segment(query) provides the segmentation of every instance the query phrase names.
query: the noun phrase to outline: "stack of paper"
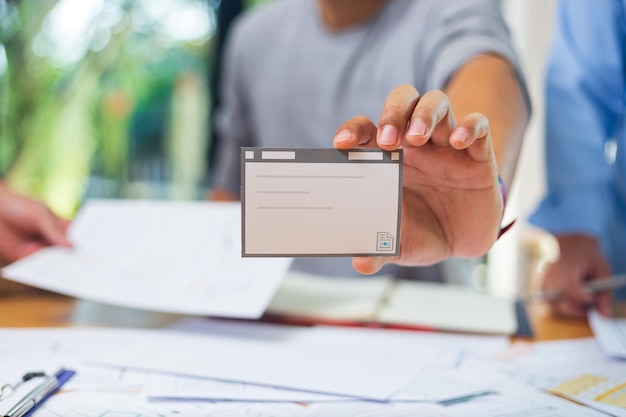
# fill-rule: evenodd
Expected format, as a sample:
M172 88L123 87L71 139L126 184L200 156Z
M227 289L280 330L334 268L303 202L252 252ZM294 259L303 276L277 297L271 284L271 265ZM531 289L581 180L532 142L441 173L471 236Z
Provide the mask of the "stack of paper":
M0 329L0 366L7 381L17 380L26 368L50 370L62 365L76 369L79 373L63 389L63 394L52 397L38 412L42 415L61 415L70 417L112 415L140 415L146 417L198 415L285 417L290 416L344 416L367 417L433 416L448 417L475 416L592 417L599 413L513 382L507 383L495 373L487 372L488 357L506 348L507 340L501 337L464 336L376 329L344 329L336 327L300 328L253 323L240 323L195 319L182 322L171 328L154 330L120 329ZM146 399L149 387L171 388L168 395L160 394L161 400Z

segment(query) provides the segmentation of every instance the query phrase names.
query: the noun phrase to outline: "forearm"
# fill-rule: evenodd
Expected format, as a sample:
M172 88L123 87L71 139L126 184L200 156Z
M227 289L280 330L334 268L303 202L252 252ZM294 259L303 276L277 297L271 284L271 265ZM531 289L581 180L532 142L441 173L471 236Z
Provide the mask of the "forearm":
M501 57L494 55L483 55L472 60L463 66L453 77L447 85L446 90L458 121L469 113L479 112L488 117L492 136L494 151L500 175L507 187L511 185L514 175L525 129L529 118L529 110L525 101L519 82L511 64Z

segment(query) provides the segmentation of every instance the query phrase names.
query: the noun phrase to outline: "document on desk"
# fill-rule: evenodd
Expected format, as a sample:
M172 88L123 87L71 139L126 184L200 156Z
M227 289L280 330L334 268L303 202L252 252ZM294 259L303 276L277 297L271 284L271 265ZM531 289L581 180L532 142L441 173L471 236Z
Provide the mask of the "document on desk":
M154 335L154 341L149 346L141 345L93 357L92 362L120 367L150 370L192 376L248 383L357 398L380 400L388 399L396 392L407 385L422 368L448 344L459 339L438 338L431 340L419 337L412 332L317 326L311 328L257 323L247 323L195 321L190 327L165 331Z
M346 400L343 396L231 381L186 376L179 373L163 373L146 369L137 369L119 366L101 366L86 362L111 352L142 351L157 356L160 346L166 346L180 336L207 332L220 336L213 341L231 337L236 340L251 341L245 356L254 357L258 345L294 343L296 339L311 337L312 350L319 346L323 339L334 339L341 348L336 357L340 361L344 351L357 352L361 345L373 345L385 355L390 344L405 357L412 355L421 363L428 362L428 369L419 369L402 388L393 395L393 401L428 401L463 396L485 388L475 383L456 382L445 375L436 375L436 370L454 368L463 354L491 355L506 349L507 339L498 337L462 336L432 333L423 334L365 329L347 333L339 328L327 328L321 333L309 328L223 321L187 319L165 330L105 328L5 329L0 329L0 367L4 380L0 383L17 381L26 370L51 371L63 365L77 370L77 375L64 388L64 392L86 392L83 404L91 402L90 392L141 393L155 399L234 401L311 402ZM311 379L309 361L305 356L293 373L302 375L302 379ZM234 370L243 365L237 356L229 356L223 352L217 360L227 361ZM200 367L211 361L216 349L212 349L195 358ZM321 379L335 379L333 363L329 363ZM369 367L358 363L358 375L369 373ZM375 356L366 357L356 353L355 360L374 360ZM266 364L281 372L281 361ZM424 359L435 350L434 360ZM103 408L106 397L97 397ZM60 409L66 404L54 402ZM127 402L141 403L128 397ZM346 367L340 367L337 372L345 371ZM341 375L341 381L351 377ZM296 345L307 342L301 339ZM261 373L266 365L261 365ZM73 403L80 403L78 398Z
M122 306L176 313L244 318L259 318L292 262L289 258L247 259L241 258L241 211L239 203L105 200L91 200L84 205L71 225L69 236L74 245L73 249L47 248L4 268L1 273L8 279L81 298Z
M626 417L626 362L605 355L594 338L577 339L514 345L514 348L499 361L498 372L507 378L568 397L594 408L607 412L614 416Z
M395 402L380 403L372 402L355 402L315 403L305 408L302 415L304 417L463 417L606 417L606 414L580 406L565 400L521 386L501 386L500 389L469 397L465 400L437 403L417 403Z
M52 370L61 364L70 365L77 370L77 375L57 394L44 404L37 414L69 417L116 416L166 417L203 415L267 417L305 416L390 417L410 416L415 417L520 417L592 417L600 414L560 399L514 384L492 384L485 362L477 360L478 352L491 354L505 345L505 338L432 334L365 329L322 328L320 333L315 329L198 319L184 321L168 329L117 329L67 328L45 329L0 329L0 368L7 382L16 381L25 370ZM241 375L242 370L256 361L258 372L270 374L272 369L283 373L275 357L265 356L268 346L286 345L303 353L298 345L310 345L312 351L326 348L326 360L320 376L332 387L348 380L378 383L377 378L397 383L394 379L387 380L391 369L376 375L376 370L396 366L402 362L393 361L378 365L375 356L364 357L357 347L381 349L389 356L389 350L406 361L405 367L411 367L434 347L439 351L444 346L451 348L414 374L412 381L388 402L357 401L331 397L321 394L283 390L293 398L308 398L309 405L287 402L287 397L276 397L280 389L269 387L235 386L225 389L227 384L222 381L204 379L202 385L218 389L224 395L226 391L252 394L210 401L190 399L181 401L147 399L142 392L155 377L160 380L177 379L177 385L190 383L183 376L117 366L93 366L88 363L93 356L115 352L141 351L155 361L168 360L162 348L173 342L175 353L184 345L195 350L194 334L201 341L203 334L211 339L211 343L201 342L193 359L199 368L204 368L207 362L226 360L234 374ZM246 347L248 354L238 361L241 350L215 357L216 349L203 349L221 340L233 338ZM308 358L303 356L293 371L310 384L317 376L310 370L319 365L319 354ZM348 368L341 363L346 348L352 353L352 374L344 375ZM460 344L469 348L463 357L459 357ZM443 368L449 368L448 372L439 375L435 372ZM276 391L265 399L261 394L272 390ZM332 349L333 344L344 349Z
M435 400L428 402L392 401L383 403L356 401L315 403L306 408L305 417L332 417L336 416L349 417L436 417L597 417L606 415L595 410L581 406L553 395L538 390L531 386L504 379L493 371L492 360L472 354L467 354L444 374L455 385L460 386L464 382L468 385L483 386L482 390L469 393L464 396L442 400ZM431 386L422 384L427 391Z
M402 184L402 150L388 152L380 149L356 149L345 151L334 149L297 149L241 148L242 186L243 256L398 256L399 244Z
M230 382L207 378L157 373L152 372L144 390L145 395L154 400L184 399L190 400L233 401L314 402L338 402L347 400L342 396L328 395L305 391L263 386L238 382ZM442 359L438 357L417 373L411 381L392 396L389 401L404 402L439 402L452 401L481 393L490 388L482 385L480 381L460 381L449 375L448 369L453 368L460 355L468 354L460 348L454 352L454 358L449 350L442 351L440 356L444 356L444 361L453 358L454 362L439 363Z
M64 393L73 392L83 392L88 393L82 401L86 405L91 399L89 392L101 393L110 392L117 394L141 393L144 397L154 391L156 387L166 387L167 391L156 396L161 400L166 399L245 401L302 402L325 401L335 401L344 397L241 383L202 378L185 377L180 375L111 366L99 366L86 363L86 359L112 351L131 349L135 346L143 346L148 349L153 340L145 341L144 337L156 334L159 330L128 329L122 328L50 328L42 329L0 329L0 368L2 372L0 386L18 381L26 371L38 370L49 373L62 366L70 366L78 372L63 389ZM35 379L21 387L19 391L10 396L14 398L30 390L40 382ZM10 401L0 401L0 415L10 407ZM141 403L141 399L137 400L128 397L127 402ZM55 402L56 409L66 404ZM99 401L103 402L106 398L99 395ZM203 389L201 396L196 389ZM58 415L67 415L59 411ZM77 398L73 403L79 403Z
M373 329L349 329L332 326L306 330L300 334L307 339L311 349L315 350L331 341L338 347L336 354L341 355L345 352L358 352L366 346L380 353L369 356L367 363L376 363L378 356L389 355L389 346L393 346L393 354L405 357L408 362L418 361L424 365L390 397L390 401L430 401L455 398L484 390L485 386L475 383L456 382L444 374L438 374L441 369L453 368L465 354L490 356L504 351L509 342L503 337L454 335L435 333L419 333ZM345 400L345 396L340 397L295 390L241 383L236 384L209 378L192 377L180 375L176 378L153 378L145 391L150 398L173 398L219 400L286 401L323 402ZM272 332L277 337L276 329L282 332L288 329L264 325L238 325L229 331L234 335ZM172 327L196 331L207 326L194 320L187 320ZM337 371L343 374L345 370L334 369L332 365L319 376L320 387L323 380L334 380ZM311 380L315 374L310 372L310 364L306 363L295 369L304 379ZM228 332L228 323L210 325L212 334ZM361 365L360 369L354 368L353 372L364 375L372 372L371 365ZM274 373L284 373L282 361L274 361ZM334 352L327 346L329 361ZM329 381L327 388L336 385ZM316 355L309 360L315 361ZM388 366L394 366L392 361ZM393 370L387 369L385 373Z
M608 355L613 357L626 359L626 318L611 318L605 317L595 310L590 310L588 316L589 323L598 342L604 352Z

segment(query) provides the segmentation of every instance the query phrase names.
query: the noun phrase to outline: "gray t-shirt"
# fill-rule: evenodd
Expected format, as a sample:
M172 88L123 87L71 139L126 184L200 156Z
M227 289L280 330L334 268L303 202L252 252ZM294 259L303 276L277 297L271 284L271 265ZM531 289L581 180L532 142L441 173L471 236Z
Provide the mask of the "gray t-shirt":
M498 7L493 0L390 0L374 18L358 26L338 32L330 32L322 25L315 0L276 0L242 16L233 26L226 44L221 91L222 105L216 116L219 145L213 186L225 188L238 194L240 189L240 147L333 147L332 140L337 127L353 116L365 115L376 124L388 93L396 86L407 83L416 87L420 92L445 88L447 82L462 65L476 55L490 53L501 55L517 66L517 60L509 39L509 34ZM294 269L327 275L344 276L356 275L348 258L302 258L295 261ZM405 268L386 266L383 272L403 277L416 277L423 280L441 280L440 267Z

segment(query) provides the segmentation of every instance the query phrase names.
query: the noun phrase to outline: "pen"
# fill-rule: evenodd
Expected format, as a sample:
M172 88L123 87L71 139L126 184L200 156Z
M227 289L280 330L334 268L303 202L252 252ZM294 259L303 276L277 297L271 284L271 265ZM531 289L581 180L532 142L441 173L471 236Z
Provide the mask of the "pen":
M445 406L450 406L470 401L474 399L486 396L491 395L497 394L497 391L488 390L487 391L483 391L466 395L460 397L456 397L444 400L437 401L438 404Z
M615 275L603 278L595 279L588 282L585 286L588 293L595 293L620 288L626 286L626 274L621 275ZM539 291L533 293L525 299L528 301L535 302L554 301L560 299L563 295L563 291L559 289L552 289L554 290Z
M67 369L62 368L53 375L46 377L40 385L27 394L4 415L4 417L22 417L36 406L44 401L54 393L75 374L75 372Z

